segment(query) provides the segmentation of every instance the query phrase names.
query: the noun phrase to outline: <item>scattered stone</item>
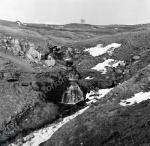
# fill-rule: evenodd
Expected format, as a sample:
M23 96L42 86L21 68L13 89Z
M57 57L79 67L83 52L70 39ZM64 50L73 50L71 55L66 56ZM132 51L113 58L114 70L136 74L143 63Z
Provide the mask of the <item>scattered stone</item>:
M49 55L48 58L48 60L45 60L45 64L49 67L53 67L55 64L56 63L54 59Z

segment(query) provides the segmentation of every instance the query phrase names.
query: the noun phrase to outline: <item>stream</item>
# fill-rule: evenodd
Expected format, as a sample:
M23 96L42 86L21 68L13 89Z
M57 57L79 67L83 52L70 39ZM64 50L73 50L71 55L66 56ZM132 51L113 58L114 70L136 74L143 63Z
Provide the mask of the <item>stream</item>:
M64 125L72 120L83 113L84 112L89 108L91 104L96 102L103 97L109 92L113 89L112 88L110 89L101 89L97 92L99 92L99 96L96 97L95 98L94 93L92 90L90 93L88 93L86 97L89 101L86 103L87 105L75 113L62 119L62 121L57 121L54 123L49 125L45 128L43 128L39 130L35 131L32 133L28 135L27 136L17 140L17 141L11 144L8 145L11 146L37 146L42 143L46 141L51 138L54 133L60 128Z

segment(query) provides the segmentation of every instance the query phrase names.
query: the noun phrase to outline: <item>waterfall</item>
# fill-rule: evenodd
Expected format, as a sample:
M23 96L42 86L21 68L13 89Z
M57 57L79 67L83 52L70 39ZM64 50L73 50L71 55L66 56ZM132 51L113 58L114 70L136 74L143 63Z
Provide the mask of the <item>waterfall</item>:
M83 92L82 91L76 82L71 82L71 86L67 89L68 90L64 92L62 99L62 103L71 104L75 104L79 102L84 100L83 96Z

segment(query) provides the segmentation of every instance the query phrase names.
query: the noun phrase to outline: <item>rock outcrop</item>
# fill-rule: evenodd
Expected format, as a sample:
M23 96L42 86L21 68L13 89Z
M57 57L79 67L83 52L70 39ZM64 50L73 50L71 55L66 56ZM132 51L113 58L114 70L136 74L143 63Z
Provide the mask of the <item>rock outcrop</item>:
M37 51L36 52L35 45L31 43L29 45L29 49L26 53L26 57L29 61L30 62L34 62L38 64L41 60L42 53Z

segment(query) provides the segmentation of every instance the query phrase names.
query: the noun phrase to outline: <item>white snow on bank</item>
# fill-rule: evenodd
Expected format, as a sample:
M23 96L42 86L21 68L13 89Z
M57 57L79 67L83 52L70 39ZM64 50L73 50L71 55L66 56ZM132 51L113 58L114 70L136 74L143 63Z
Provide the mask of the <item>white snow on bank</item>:
M70 61L72 59L70 58L66 58L65 61Z
M114 49L118 48L122 45L120 44L114 43L109 45L108 45L104 47L102 46L104 45L100 44L95 47L90 48L83 50L89 52L91 55L95 57L101 55L108 52L107 51L111 52L109 51L114 51Z
M142 102L142 101L150 99L150 92L143 92L145 93L141 92L136 94L135 93L134 97L130 98L126 100L122 100L119 104L122 106L128 106L133 105L133 104Z
M91 78L89 76L84 79L90 80L95 79L93 78L95 77Z
M103 62L96 65L95 67L91 68L91 69L99 71L103 72L101 73L104 74L107 72L106 66L107 67L117 67L119 64L120 63L123 61L116 61L112 59L108 59Z
M63 119L64 120L60 122L55 124L51 124L49 127L41 129L42 130L36 131L33 133L25 137L24 136L24 140L26 141L26 143L22 143L21 146L37 146L43 142L44 142L51 138L52 135L61 127L65 124L67 123L76 117L81 114L90 107L88 106L72 115ZM20 144L16 143L18 144L11 144L8 146L17 146ZM34 137L31 140L30 139L29 141L30 137Z
M103 62L96 65L95 67L91 68L91 69L99 71L103 71L101 72L106 73L107 69L106 70L106 66L110 66L110 62L115 61L113 59L110 59L106 60Z
M86 99L89 99L90 101L86 103L88 104L93 103L100 99L110 92L113 88L109 88L111 89L101 89L96 92L92 91L89 91L91 92L86 94Z
M113 67L117 67L119 64L120 63L125 63L123 61L119 61L115 63L111 66Z

